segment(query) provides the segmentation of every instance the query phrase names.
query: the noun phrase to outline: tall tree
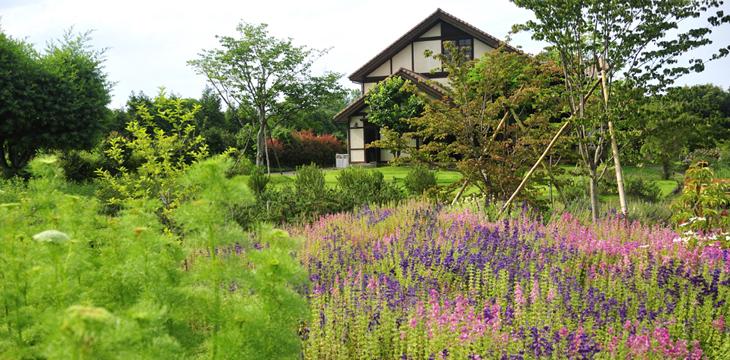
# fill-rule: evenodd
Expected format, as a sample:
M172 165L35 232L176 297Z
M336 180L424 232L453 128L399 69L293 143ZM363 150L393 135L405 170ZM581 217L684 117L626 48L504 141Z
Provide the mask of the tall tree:
M426 161L455 167L462 173L465 180L463 188L469 183L478 186L486 196L503 201L516 188L521 176L527 169L534 155L534 149L544 147L547 143L551 119L560 116L560 72L555 64L545 59L499 49L487 54L475 62L460 61L458 57L439 55L449 78L448 99L439 100L428 103L422 116L410 120L415 136L424 141L414 155Z
M230 109L251 109L256 119L257 130L256 143L256 164L270 166L266 140L270 135L272 123L283 122L290 118L293 112L309 109L319 101L318 91L323 90L322 83L327 81L327 74L321 77L311 76L311 65L325 52L293 44L291 39L279 39L269 34L267 25L240 23L237 27L238 37L218 36L220 49L206 50L199 54L199 58L188 62L200 74L206 77L209 83ZM297 99L294 102L286 99Z
M693 0L685 1L663 0L653 1L631 0L624 1L580 0L512 0L519 6L533 11L536 19L516 26L515 30L531 30L534 39L548 42L560 57L570 107L574 115L571 119L576 122L575 130L583 163L589 172L592 214L595 220L598 212L597 182L601 175L597 170L603 159L603 149L609 141L618 185L622 212L627 213L619 151L614 127L615 109L611 99L613 81L622 78L632 84L650 91L660 90L683 74L704 69L705 60L693 58L686 62L678 62L679 57L691 50L709 44L710 28L730 21L730 17L721 10L722 2L713 0ZM679 31L679 24L686 19L697 18L716 9L702 26ZM730 48L724 47L708 60L713 60L727 55ZM600 85L602 97L596 100L590 98L596 85ZM602 109L589 109L591 101L602 102Z
M38 53L28 44L11 38L0 31L0 119L0 169L5 177L19 174L38 149L53 150L90 148L102 130L110 113L106 106L110 101L109 93L111 85L103 71L103 51L92 49L89 45L90 37L89 33L78 34L66 33L62 39L50 43L44 53Z
M408 120L420 116L425 108L425 101L417 92L414 85L399 76L393 76L377 84L366 96L365 101L368 106L368 122L381 127L381 138L368 146L390 150L394 155L396 160L400 158L401 153L411 146L412 141L409 132L412 130Z

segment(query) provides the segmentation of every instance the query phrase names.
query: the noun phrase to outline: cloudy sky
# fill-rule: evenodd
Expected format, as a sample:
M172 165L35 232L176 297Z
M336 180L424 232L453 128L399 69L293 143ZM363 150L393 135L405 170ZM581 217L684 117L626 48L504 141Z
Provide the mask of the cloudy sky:
M371 0L246 0L232 1L214 0L196 1L180 0L0 0L0 28L12 37L26 39L40 49L50 40L60 37L65 30L73 26L76 31L93 30L93 46L107 49L106 70L114 83L112 107L122 106L132 91L154 95L160 85L185 97L198 97L205 85L204 79L196 75L185 62L196 57L200 50L216 47L215 34L232 34L238 21L269 24L271 32L278 37L292 37L296 43L316 48L331 48L331 52L317 62L316 71L334 71L348 75L439 7L497 37L504 38L513 24L529 19L530 13L505 0L476 1L472 0L419 0L415 1ZM725 88L730 87L730 58L709 64L704 73L688 76L682 79L683 84L714 83ZM526 33L512 38L512 43L532 53L539 51L542 45L531 40ZM717 46L730 44L730 29L715 30L712 38Z

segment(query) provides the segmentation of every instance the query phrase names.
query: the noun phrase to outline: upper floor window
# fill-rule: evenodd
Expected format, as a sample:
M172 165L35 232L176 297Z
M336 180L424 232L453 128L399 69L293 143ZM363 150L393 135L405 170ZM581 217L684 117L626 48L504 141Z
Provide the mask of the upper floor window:
M468 61L473 59L473 38L469 38L467 39L445 40L442 41L442 53L448 58L452 57L451 56L450 52L456 50L462 53L465 60Z

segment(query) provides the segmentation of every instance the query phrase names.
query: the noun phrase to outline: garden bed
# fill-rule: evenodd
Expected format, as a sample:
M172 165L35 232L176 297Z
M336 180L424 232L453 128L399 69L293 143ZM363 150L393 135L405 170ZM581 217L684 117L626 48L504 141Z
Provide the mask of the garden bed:
M305 359L399 358L403 359L560 358L729 358L730 342L724 319L729 315L729 252L714 246L692 248L678 240L673 230L609 218L587 227L567 213L546 225L527 217L490 224L471 211L444 210L425 204L413 203L401 208L366 209L357 213L328 216L300 231L307 238L301 257L310 274L310 321L303 331Z

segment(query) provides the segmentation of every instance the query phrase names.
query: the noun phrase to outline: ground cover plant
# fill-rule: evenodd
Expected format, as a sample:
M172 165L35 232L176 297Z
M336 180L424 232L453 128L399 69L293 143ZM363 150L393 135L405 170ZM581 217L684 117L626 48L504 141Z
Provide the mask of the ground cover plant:
M587 227L567 213L545 224L527 215L493 223L474 212L413 203L399 208L364 209L356 213L328 216L300 231L307 237L301 257L310 274L310 317L303 333L305 359L441 359L628 358L651 359L718 359L730 357L730 337L724 321L730 313L730 253L714 244L698 248L684 242L671 229L625 221L614 215Z
M227 214L230 203L248 199L246 187L223 176L231 162L220 157L197 163L168 183L176 182L186 196L167 212L167 218L175 226L162 222L157 210L162 206L160 198L138 198L125 200L116 216L101 215L102 200L83 194L64 180L54 157L39 157L31 163L32 178L28 182L0 180L0 359L150 359L217 358L272 359L295 358L299 352L300 343L297 333L299 322L306 313L306 301L298 292L306 278L304 270L292 255L299 243L282 231L262 226L250 234L243 231Z

